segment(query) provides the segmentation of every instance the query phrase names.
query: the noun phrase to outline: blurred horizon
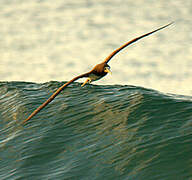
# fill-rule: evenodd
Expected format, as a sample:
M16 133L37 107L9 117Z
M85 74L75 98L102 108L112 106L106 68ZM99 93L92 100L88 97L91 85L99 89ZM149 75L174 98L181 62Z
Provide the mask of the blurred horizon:
M166 93L192 95L192 89L191 85L192 77L192 63L191 58L192 50L191 46L192 40L191 30L192 26L192 1L170 0L166 1L139 1L119 0L115 1L101 0L97 1L79 0L80 1L68 0L64 1L56 0L54 2L50 0L44 1L35 0L31 1L17 0L13 1L3 0L0 3L1 8L0 17L0 58L0 81L21 81L32 82L67 81L71 79L75 76L90 70L95 65L99 63L115 49L119 47L124 43L136 37L153 30L173 21L175 23L160 31L137 42L123 50L111 60L109 64L113 74L93 83L96 84L113 85L117 84L122 85L131 85L154 89Z

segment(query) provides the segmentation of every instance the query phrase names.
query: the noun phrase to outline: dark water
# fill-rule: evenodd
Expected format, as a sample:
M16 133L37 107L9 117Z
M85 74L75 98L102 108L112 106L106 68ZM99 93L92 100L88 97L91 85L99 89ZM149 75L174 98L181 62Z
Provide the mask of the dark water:
M129 86L102 86L88 85L83 88L81 88L79 83L75 83L63 91L54 101L27 123L24 127L21 123L31 112L48 98L57 88L63 84L59 82L50 82L42 84L19 82L0 82L0 179L38 179L86 179L90 180L103 179L134 179L155 180L159 179L168 180L176 179L180 180L187 179L192 179L192 97L166 94L163 94L156 91L139 87Z

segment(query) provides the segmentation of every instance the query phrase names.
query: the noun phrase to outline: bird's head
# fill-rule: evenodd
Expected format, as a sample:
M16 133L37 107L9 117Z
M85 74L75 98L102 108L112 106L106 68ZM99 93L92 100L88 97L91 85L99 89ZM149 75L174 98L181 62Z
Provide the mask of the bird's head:
M104 65L104 70L102 70L106 73L112 73L110 70L110 66L107 64Z
M92 70L93 73L100 75L103 75L101 76L105 75L110 72L111 74L110 67L107 63L100 63L102 64L97 64Z

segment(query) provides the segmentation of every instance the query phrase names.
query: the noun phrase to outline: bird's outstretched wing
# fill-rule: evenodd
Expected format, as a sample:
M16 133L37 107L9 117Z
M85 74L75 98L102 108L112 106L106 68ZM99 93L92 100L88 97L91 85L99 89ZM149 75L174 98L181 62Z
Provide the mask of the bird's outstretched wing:
M73 82L79 79L85 77L89 77L87 76L91 73L89 72L84 74L83 74L76 77L66 83L56 90L56 92L51 95L47 101L46 101L35 110L34 110L28 118L23 121L23 123L25 123L29 120L35 115L42 109L52 101L61 91Z
M120 47L113 51L103 62L108 63L113 57L114 56L120 51L129 45L141 39L154 33L160 30L165 28L170 25L174 23L172 22L155 30L145 34L133 39L130 41L124 44Z
M28 118L23 121L23 123L25 123L29 120L35 115L42 109L52 101L61 91L73 82L79 79L84 77L88 77L89 75L94 69L89 72L78 76L69 81L59 88L57 90L51 97L35 110L34 110ZM173 23L174 22L170 23L155 30L138 37L126 43L111 53L102 63L108 63L112 58L114 56L120 51L129 45L139 40L140 39L145 37L162 29L165 28Z

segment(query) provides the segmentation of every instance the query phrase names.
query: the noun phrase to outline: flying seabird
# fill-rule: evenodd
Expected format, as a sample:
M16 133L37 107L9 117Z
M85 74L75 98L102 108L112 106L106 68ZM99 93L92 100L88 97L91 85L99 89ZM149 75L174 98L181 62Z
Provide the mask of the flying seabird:
M23 123L25 123L29 120L35 115L43 108L51 102L61 91L73 82L81 78L87 78L83 84L80 86L84 86L87 83L92 83L90 82L98 80L102 78L110 72L110 67L108 64L108 63L116 54L129 45L139 40L156 32L160 30L165 28L173 23L172 21L171 23L170 23L155 30L145 34L133 39L130 41L124 44L115 50L101 63L96 65L92 70L88 72L75 77L66 83L56 90L56 92L51 95L50 98L41 105L35 110L34 110L28 118L23 121Z

